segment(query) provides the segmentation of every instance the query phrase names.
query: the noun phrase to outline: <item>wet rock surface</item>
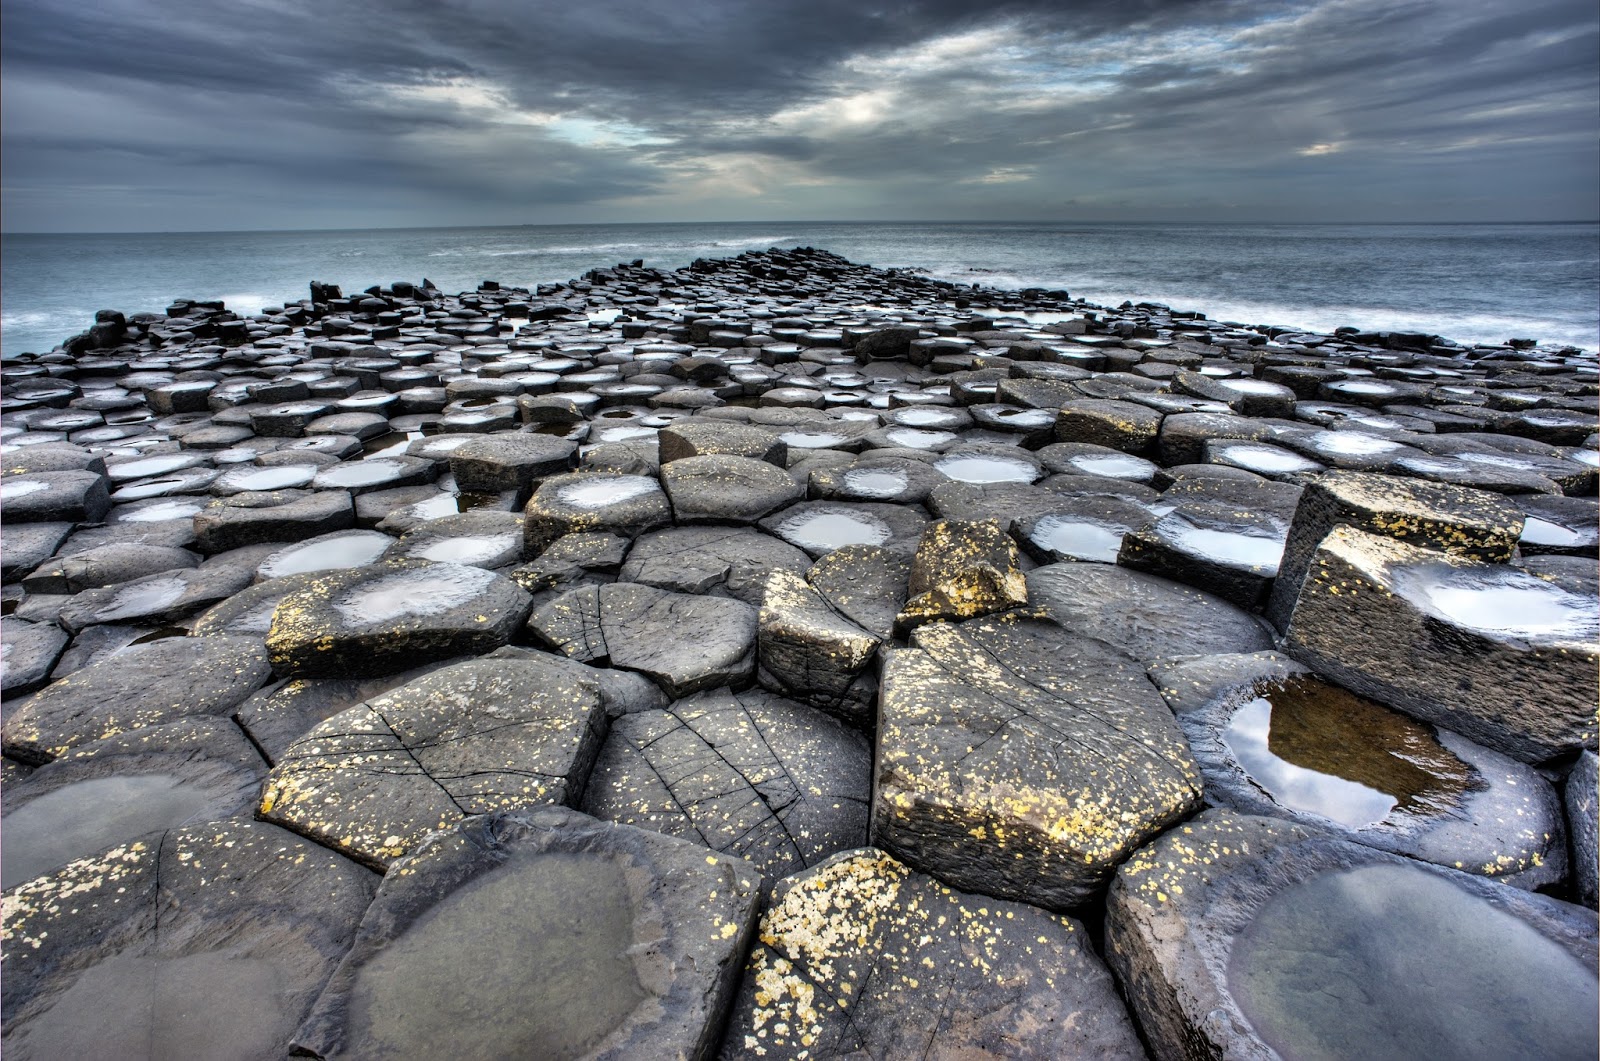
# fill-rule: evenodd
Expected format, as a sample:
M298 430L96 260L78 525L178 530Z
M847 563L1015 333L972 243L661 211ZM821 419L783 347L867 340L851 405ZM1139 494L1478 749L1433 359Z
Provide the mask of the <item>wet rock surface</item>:
M1585 1057L1598 1047L1593 1021L1570 1019L1571 1012L1589 1013L1596 1003L1596 920L1592 911L1471 876L1393 856L1280 821L1213 810L1178 828L1125 863L1109 896L1106 954L1157 1057L1194 1056L1195 1051L1253 1056L1456 1056L1478 1052L1535 1057Z
M741 880L790 875L782 903L865 918L867 899L816 879L839 849L874 843L871 895L912 895L903 924L955 902L972 932L959 961L1014 960L1011 986L909 972L902 949L958 953L948 923L903 938L890 922L817 950L791 927L762 944L768 967L718 1040L750 937L726 911L691 992L655 996L656 942L702 914L649 896L631 862L621 891L560 864L528 887L627 900L591 927L624 950L584 966L603 986L527 1033L556 1053L617 1048L654 1054L901 1053L1120 1054L1129 1040L1076 929L1028 944L1012 930L1069 909L1098 934L1112 873L1191 860L1175 847L1202 804L1265 815L1255 832L1338 846L1350 872L1411 865L1508 911L1594 895L1596 360L1580 351L1340 330L1324 336L1228 323L1150 303L1095 307L1061 292L959 286L799 247L746 254L667 272L631 263L528 290L490 283L459 295L403 280L350 295L318 282L305 300L255 313L185 299L53 351L0 361L0 553L6 868L16 836L59 832L78 846L6 893L5 1049L21 1056L125 1056L130 1034L160 1053L281 1055L365 905L376 866L398 883L409 853L483 812L582 804L675 836ZM1259 928L1220 914L1206 976L1252 954L1233 1002L1154 986L1149 963L1111 961L1148 1044L1250 1056L1312 1033L1317 1009L1276 989L1314 979L1284 966L1271 934L1303 929L1271 885ZM454 995L426 992L464 967L419 937L363 952L383 973L321 1011L320 1037L380 996L424 1053L460 1052ZM1443 997L1401 996L1422 1016L1406 1050L1449 1052ZM1240 878L1268 880L1282 844L1218 842ZM1331 886L1306 878L1305 910L1333 910L1372 891L1360 876ZM1448 958L1414 978L1459 994L1493 981ZM1367 919L1458 901L1401 882ZM1566 999L1561 960L1524 940L1507 947ZM472 969L473 998L515 1008L494 956ZM844 963L875 972L851 1007L820 998ZM1579 1024L1541 1009L1529 1042L1570 1046ZM1358 952L1408 961L1427 947L1402 933ZM444 910L465 878L442 874L415 893ZM272 965L274 940L298 930L293 973ZM213 903L175 892L195 861ZM197 1026L173 1000L193 997L221 1018ZM380 1043L364 1030L327 1048L373 1054ZM538 932L570 964L583 939ZM221 862L174 837L218 838ZM1113 894L1109 953L1127 936ZM173 895L158 937L150 896Z
M296 1047L317 1057L437 1057L444 1053L486 1057L708 1057L752 933L760 897L760 876L744 861L650 831L603 823L569 810L546 810L470 818L458 828L439 834L385 879L349 953L295 1037Z

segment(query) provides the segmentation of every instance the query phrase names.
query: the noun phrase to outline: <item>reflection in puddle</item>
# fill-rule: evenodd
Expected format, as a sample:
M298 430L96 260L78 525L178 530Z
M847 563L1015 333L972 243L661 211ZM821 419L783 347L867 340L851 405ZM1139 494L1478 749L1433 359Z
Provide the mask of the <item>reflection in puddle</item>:
M917 449L931 449L954 442L959 436L951 432L939 430L926 430L914 428L894 428L886 431L883 436L897 447Z
M1598 1002L1596 975L1562 948L1521 920L1432 872L1409 865L1386 864L1321 874L1270 897L1234 944L1227 971L1228 989L1261 1038L1286 1059L1385 1058L1594 1058L1600 1046L1593 1016Z
M1570 528L1533 516L1528 516L1525 520L1523 529L1520 536L1520 541L1527 544L1557 547L1568 547L1582 545L1587 536Z
M406 617L438 615L464 603L485 589L496 577L493 572L480 568L452 565L437 565L425 571L411 571L379 578L356 587L332 605L341 617L354 625L368 626Z
M1068 461L1073 467L1086 474L1129 480L1142 481L1150 479L1158 469L1154 463L1129 455L1099 455L1087 454L1071 457Z
M356 531L287 548L274 553L265 560L257 570L258 578L269 579L309 572L359 567L374 562L395 540L384 533L372 531Z
M1279 474L1318 471L1321 465L1282 448L1263 444L1232 445L1220 449L1217 459L1222 462L1262 474Z
M451 892L357 972L348 1007L353 1041L369 1044L376 1055L395 1058L484 1057L583 1057L649 997L633 955L654 950L635 939L634 913L624 866L602 855L546 854L516 860Z
M204 502L186 499L172 499L145 506L129 511L118 511L118 522L154 522L190 518L204 507Z
M306 464L302 465L285 465L254 469L241 469L224 473L215 484L216 488L227 491L269 491L297 487L310 483L318 471L318 465Z
M449 537L436 539L409 551L409 556L432 561L474 565L508 556L513 559L521 544L521 535L513 532L504 534Z
M780 435L780 439L791 448L798 449L821 449L830 448L850 440L848 435L824 433L788 432Z
M793 544L810 550L829 551L849 545L881 545L893 535L887 524L873 516L846 510L814 510L789 518L778 525L778 534Z
M862 497L883 498L896 497L908 487L909 476L906 471L897 469L867 468L847 471L843 477L844 486L851 494Z
M556 492L560 502L575 508L587 510L600 508L658 491L660 486L653 477L634 475L620 475L593 479L588 481L569 483L558 488Z
M370 486L399 478L409 471L408 466L390 458L375 458L362 461L341 463L320 470L315 477L315 485L319 488L344 488Z
M1187 553L1233 566L1246 567L1267 575L1275 574L1280 564L1284 546L1284 539L1197 527L1185 520L1174 517L1159 524L1159 533L1176 547Z
M1441 564L1396 571L1395 586L1423 607L1452 624L1488 634L1567 640L1591 640L1600 635L1600 615L1594 598L1575 594L1514 568L1497 568L1480 571L1455 569Z
M1029 537L1035 545L1054 554L1084 561L1111 563L1116 561L1123 537L1129 528L1084 521L1073 517L1050 515L1038 519Z
M935 467L946 476L954 480L977 484L1009 482L1031 483L1039 474L1034 465L1026 461L1006 458L985 456L954 456L935 461Z
M61 865L154 830L181 825L206 811L213 801L212 795L171 775L153 774L84 780L57 789L5 814L3 825L5 852L0 867L0 888L9 889Z
M119 591L106 606L95 613L95 622L107 622L115 619L148 615L173 604L183 596L188 587L188 582L179 576L147 580Z
M1475 784L1473 770L1438 743L1427 727L1338 688L1304 675L1265 687L1260 696L1235 711L1222 735L1233 755L1255 783L1282 807L1324 817L1356 830L1381 821L1395 811L1431 815L1450 811Z

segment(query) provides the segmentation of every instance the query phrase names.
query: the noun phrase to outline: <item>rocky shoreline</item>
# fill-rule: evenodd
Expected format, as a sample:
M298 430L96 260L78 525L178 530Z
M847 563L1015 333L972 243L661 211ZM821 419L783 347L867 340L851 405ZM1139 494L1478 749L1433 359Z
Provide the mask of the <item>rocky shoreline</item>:
M177 301L162 315L107 312L57 350L0 361L4 800L3 1047L17 1057L99 1056L1136 1057L1595 1056L1598 366L1582 351L1459 346L1437 336L1249 327L1155 305L1092 306L1062 291L971 289L802 247L699 262L672 273L628 263L532 291L485 284L460 296L402 281L354 295L314 282L305 301L243 316L217 303Z

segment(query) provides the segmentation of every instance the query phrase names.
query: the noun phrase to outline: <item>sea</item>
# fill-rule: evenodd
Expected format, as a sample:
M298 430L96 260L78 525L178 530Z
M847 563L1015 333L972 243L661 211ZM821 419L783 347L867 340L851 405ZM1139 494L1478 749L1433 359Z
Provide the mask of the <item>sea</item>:
M6 234L0 237L0 350L7 356L48 350L92 323L95 311L160 312L175 298L219 299L243 314L307 297L310 280L339 284L347 293L398 280L430 280L447 293L475 289L483 279L520 287L574 278L591 269L639 259L661 269L768 247L816 246L879 267L915 268L959 284L1060 289L1103 306L1148 300L1216 319L1324 332L1340 326L1433 333L1466 344L1500 344L1511 338L1537 339L1541 346L1600 350L1600 223L1480 224L1249 224L942 222L758 222L577 225L306 231L120 234Z

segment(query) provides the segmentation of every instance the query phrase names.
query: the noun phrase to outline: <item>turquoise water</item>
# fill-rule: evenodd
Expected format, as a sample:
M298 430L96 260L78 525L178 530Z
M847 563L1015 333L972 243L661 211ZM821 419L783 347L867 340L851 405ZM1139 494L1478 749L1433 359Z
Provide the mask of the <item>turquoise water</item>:
M1150 300L1224 319L1327 331L1339 326L1433 332L1466 343L1533 337L1545 344L1600 348L1600 224L1418 225L1259 225L1083 223L757 223L611 225L296 232L75 235L10 234L0 239L0 343L6 353L48 349L89 325L97 308L159 313L174 298L223 299L231 309L253 314L263 306L305 298L311 279L340 284L347 292L397 280L430 279L448 293L475 288L485 278L520 287L569 279L590 269L636 259L673 269L701 256L726 256L771 246L817 246L873 265L916 267L945 279L1007 287L1057 287L1102 304Z

